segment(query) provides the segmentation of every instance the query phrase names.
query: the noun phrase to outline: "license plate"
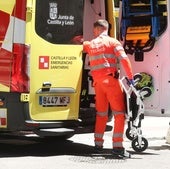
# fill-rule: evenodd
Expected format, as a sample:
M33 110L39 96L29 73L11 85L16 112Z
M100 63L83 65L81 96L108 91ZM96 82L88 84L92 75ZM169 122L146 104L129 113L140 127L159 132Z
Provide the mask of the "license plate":
M70 97L68 96L40 96L39 99L39 104L43 106L67 106L70 102Z

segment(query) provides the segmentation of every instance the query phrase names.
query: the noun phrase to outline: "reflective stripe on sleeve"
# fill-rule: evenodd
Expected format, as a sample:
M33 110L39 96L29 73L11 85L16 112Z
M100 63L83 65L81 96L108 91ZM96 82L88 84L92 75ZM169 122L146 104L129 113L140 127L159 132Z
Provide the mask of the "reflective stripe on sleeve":
M123 50L124 52L124 48L120 45L119 45L115 47L115 51L118 51Z
M118 56L120 60L128 57L127 56L124 52L123 54L122 54L119 56Z

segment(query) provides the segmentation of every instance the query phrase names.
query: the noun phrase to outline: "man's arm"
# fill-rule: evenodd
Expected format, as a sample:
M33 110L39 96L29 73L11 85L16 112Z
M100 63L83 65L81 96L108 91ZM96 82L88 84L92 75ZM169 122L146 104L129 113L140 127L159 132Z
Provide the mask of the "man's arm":
M133 79L132 67L129 59L124 50L124 49L121 44L117 44L114 50L115 54L119 60L120 63L123 67L128 78L129 79Z
M90 43L89 41L84 41L83 44L83 52L88 53L88 50Z

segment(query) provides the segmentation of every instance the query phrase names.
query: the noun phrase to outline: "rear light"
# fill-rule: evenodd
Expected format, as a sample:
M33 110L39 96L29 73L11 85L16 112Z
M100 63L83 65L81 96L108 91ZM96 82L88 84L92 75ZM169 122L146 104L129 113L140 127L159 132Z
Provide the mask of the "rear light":
M1 109L0 114L0 127L2 128L6 128L7 126L7 109Z
M12 74L11 87L10 85L11 91L12 92L29 92L29 59L29 53L30 47L22 44L14 44L13 49L14 53L13 57Z
M6 118L0 118L1 126L6 126L7 125L7 121Z
M0 98L0 107L3 107L5 104L5 99L2 95Z
M38 128L40 125L40 123L33 121L35 122L31 121L27 120L29 121L26 121L25 125L28 127L34 127Z
M0 100L0 106L2 107L4 104L4 102Z

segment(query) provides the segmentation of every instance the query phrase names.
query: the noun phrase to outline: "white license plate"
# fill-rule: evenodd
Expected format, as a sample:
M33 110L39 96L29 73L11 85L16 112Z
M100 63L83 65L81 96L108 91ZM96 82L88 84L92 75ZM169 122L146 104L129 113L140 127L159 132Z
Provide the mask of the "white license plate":
M68 96L40 96L39 99L39 104L43 106L67 106L70 102L70 97Z

